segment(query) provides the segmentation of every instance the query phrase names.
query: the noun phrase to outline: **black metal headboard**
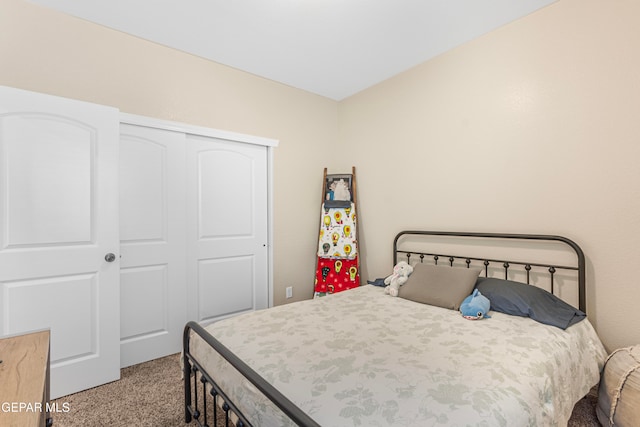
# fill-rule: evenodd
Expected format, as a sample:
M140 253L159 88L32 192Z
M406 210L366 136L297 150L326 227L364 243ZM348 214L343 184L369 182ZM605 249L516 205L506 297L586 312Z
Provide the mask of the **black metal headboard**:
M571 240L562 236L548 235L467 232L425 231L402 231L395 236L393 248L393 256L394 266L399 260L399 255L403 253L409 263L416 257L423 263L428 256L436 264L443 261L452 266L456 260L462 260L468 268L472 262L481 262L484 267L484 274L488 277L490 268L497 267L504 271L504 278L509 279L510 267L523 268L526 275L526 283L530 285L530 272L533 267L541 267L547 270L550 280L550 292L554 294L554 278L557 272L563 270L575 271L577 275L578 297L578 308L586 313L586 288L585 257L581 247ZM464 254L452 254L438 253L434 251L424 252L420 250L411 250L401 248L404 238L413 236L437 236L461 238L506 240L511 241L525 241L558 242L568 247L575 252L576 258L575 262L568 265L562 265L551 263L530 262L521 260L495 259L475 256L468 256Z

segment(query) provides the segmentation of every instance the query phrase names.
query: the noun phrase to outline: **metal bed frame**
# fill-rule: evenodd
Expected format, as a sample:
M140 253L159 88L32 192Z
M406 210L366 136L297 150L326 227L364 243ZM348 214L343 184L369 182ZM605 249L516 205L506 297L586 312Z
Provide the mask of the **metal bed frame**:
M489 275L489 267L493 264L501 264L500 268L504 270L504 280L509 279L509 268L513 266L523 267L526 274L526 283L530 285L530 274L532 267L543 267L547 269L550 277L550 292L554 294L554 276L560 270L577 271L578 297L578 308L586 314L586 275L585 256L580 246L573 241L563 236L551 235L519 234L493 233L463 232L428 231L402 231L395 236L393 248L393 254L394 266L398 261L398 254L405 254L408 262L413 255L417 255L422 263L427 256L433 257L434 263L438 264L439 258L445 258L452 267L455 259L464 260L468 268L472 261L481 261L484 266L485 276ZM399 245L403 236L418 236L420 235L470 238L481 239L497 239L526 241L559 242L569 247L576 255L576 263L572 265L544 264L540 263L472 257L461 255L451 255L401 250Z
M431 231L402 231L396 235L393 244L393 260L395 266L401 254L411 263L417 257L420 263L432 259L435 264L444 259L453 267L455 261L463 261L468 268L472 262L481 262L484 267L485 276L489 275L489 268L496 267L504 271L504 278L508 280L511 267L522 268L526 273L526 280L530 285L530 272L533 267L542 267L547 270L550 280L551 293L554 293L554 276L560 270L572 271L577 273L578 301L579 309L586 313L586 286L585 257L581 248L573 241L565 237L553 235ZM215 425L228 426L235 414L234 425L240 427L247 427L252 425L211 376L190 352L190 341L193 334L198 335L214 350L225 359L270 400L297 425L307 427L317 427L320 425L281 393L196 322L192 321L186 324L183 335L183 362L185 423L195 422L200 427ZM576 254L576 263L569 265L548 264L518 260L494 259L462 255L426 252L401 249L403 239L409 236L434 236L490 240L558 242L570 248ZM197 390L200 381L200 396Z

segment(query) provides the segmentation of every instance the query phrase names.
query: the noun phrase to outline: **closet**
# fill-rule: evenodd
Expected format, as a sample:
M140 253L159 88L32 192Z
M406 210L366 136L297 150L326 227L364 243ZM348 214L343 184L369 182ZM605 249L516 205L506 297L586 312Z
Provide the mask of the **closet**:
M267 146L240 142L215 136L214 131L184 126L171 126L164 122L128 115L121 115L119 172L120 176L121 320L121 366L127 366L180 351L182 329L187 320L196 320L203 323L240 312L267 307L269 303L268 282L268 181L267 177L269 153Z
M51 329L51 394L54 398L118 379L120 368L180 351L182 328L188 319L203 322L271 305L270 198L272 151L278 141L119 113L115 108L4 87L0 90L0 336L46 328Z

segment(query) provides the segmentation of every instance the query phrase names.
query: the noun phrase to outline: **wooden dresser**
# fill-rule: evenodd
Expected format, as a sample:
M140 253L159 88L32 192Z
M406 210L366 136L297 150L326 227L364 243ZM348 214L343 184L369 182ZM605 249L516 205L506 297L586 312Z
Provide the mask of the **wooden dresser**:
M20 427L42 426L52 425L48 409L49 403L49 356L50 334L49 329L0 339L0 401L0 427Z

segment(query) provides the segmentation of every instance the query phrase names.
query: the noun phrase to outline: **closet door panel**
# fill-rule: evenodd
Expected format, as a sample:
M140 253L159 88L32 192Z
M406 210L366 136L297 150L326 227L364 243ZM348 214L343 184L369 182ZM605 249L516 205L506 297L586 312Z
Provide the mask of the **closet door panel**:
M255 234L254 230L256 219L253 215L261 215L253 207L255 192L253 184L256 179L255 174L261 172L255 170L256 166L253 158L245 153L221 149L217 150L202 151L198 156L199 186L199 200L198 219L199 223L198 234L198 239L243 238L253 238Z
M189 229L188 234L188 244L190 319L206 323L220 317L268 307L267 197L268 193L267 170L267 148L263 146L234 142L208 137L187 135L187 144Z
M132 132L157 133L144 128L136 129L123 125L122 131L119 168L121 181L120 202L120 236L122 242L151 241L166 242L167 220L167 156L168 147L154 140L158 136L150 135L143 137L131 134Z
M180 351L182 329L186 320L185 247L185 150L183 133L134 125L123 124L121 128L120 149L120 229L122 258L121 263L121 327L120 331L121 363L123 367L175 353Z
M199 304L198 311L202 319L208 319L251 310L253 306L254 280L253 276L255 256L241 256L237 257L219 258L200 260L198 264L198 300Z
M121 299L122 303L121 314L121 340L126 342L137 337L147 337L159 334L164 335L171 329L169 325L169 294L167 272L167 264L162 265L148 265L140 267L125 268L121 269Z

